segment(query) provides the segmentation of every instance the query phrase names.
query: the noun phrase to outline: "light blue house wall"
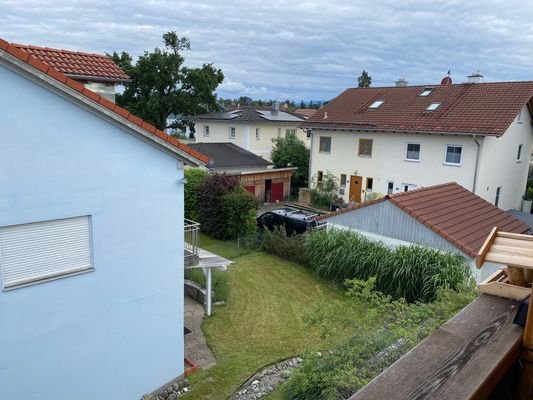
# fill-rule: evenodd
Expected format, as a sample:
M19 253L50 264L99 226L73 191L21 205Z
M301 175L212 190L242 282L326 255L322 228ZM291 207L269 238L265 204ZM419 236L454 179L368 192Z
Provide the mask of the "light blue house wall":
M0 109L2 114L0 129L0 226L86 215L92 215L93 254L95 271L0 293L0 399L61 399L91 400L109 398L118 400L137 399L183 373L183 189L182 185L183 171L178 169L176 159L110 123L7 69L0 65Z

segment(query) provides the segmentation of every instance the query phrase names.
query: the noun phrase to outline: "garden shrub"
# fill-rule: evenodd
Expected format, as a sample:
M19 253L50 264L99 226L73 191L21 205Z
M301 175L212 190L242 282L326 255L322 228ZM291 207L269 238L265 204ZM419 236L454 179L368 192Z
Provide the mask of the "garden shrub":
M184 186L185 217L194 221L199 221L199 189L204 183L208 176L207 172L198 168L187 168L185 171L186 184Z
M314 186L311 192L313 205L322 207L329 208L331 203L333 203L337 198L338 191L339 187L337 177L328 171L322 176L322 181L318 181L315 177L313 180Z
M226 301L229 293L228 274L224 271L213 269L212 272L212 289L214 292L214 301ZM206 285L206 279L205 275L201 269L197 268L191 269L185 269L185 279L188 279L197 283L205 289Z
M397 299L402 297L409 302L419 301L428 302L435 300L439 289L445 289L460 290L470 283L471 277L470 268L461 256L451 253L419 246L400 246L394 250L379 242L371 241L352 231L333 229L309 232L304 238L304 247L307 252L310 266L319 276L342 284L347 279L361 279L365 280L371 277L376 277L376 288L381 292L392 296Z
M474 289L458 293L447 290L439 291L436 303L406 303L403 299L395 300L391 297L376 291L376 279L372 278L366 281L356 280L347 281L348 297L362 305L363 314L355 308L348 308L341 302L324 304L305 318L306 325L317 327L326 335L330 334L332 326L350 326L354 327L367 326L367 331L358 331L356 336L331 351L307 354L301 367L296 370L291 378L283 387L283 395L285 399L347 399L413 347L472 300L475 296Z
M233 239L250 235L256 232L257 225L256 218L256 212L257 204L253 196L244 189L240 188L241 189L227 194L221 197L219 207L220 215L220 219L224 221L222 239Z
M268 252L276 255L282 258L304 265L308 264L307 254L303 244L303 235L299 234L288 236L284 227L276 227L272 232L267 229L264 230L263 245L263 249Z
M199 221L201 224L201 230L205 232L212 237L225 240L237 238L239 234L247 235L256 227L256 203L252 196L243 189L237 177L223 174L210 174L198 190L199 208Z

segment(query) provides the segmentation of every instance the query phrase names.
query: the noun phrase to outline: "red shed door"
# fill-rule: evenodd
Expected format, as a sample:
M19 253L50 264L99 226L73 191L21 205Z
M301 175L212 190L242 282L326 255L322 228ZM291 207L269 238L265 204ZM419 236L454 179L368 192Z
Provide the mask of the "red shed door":
M283 182L275 183L273 181L271 188L271 193L272 193L271 197L271 201L274 202L278 202L283 201Z
M253 185L249 186L244 186L245 190L249 192L255 197L255 186Z

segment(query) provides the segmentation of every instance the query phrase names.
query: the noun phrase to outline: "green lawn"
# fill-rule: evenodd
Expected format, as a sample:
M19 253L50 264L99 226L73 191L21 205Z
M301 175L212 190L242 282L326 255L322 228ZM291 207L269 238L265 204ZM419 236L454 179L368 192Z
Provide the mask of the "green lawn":
M213 351L217 360L217 365L209 370L197 373L190 377L192 391L184 398L193 399L224 399L235 390L258 369L267 364L310 350L323 350L333 347L354 334L355 327L350 331L340 331L327 339L321 338L317 330L306 327L303 321L304 314L314 311L319 303L339 301L345 302L347 307L357 307L345 297L342 291L325 282L318 280L305 268L272 255L261 252L253 252L234 258L235 264L227 271L230 290L226 305L214 308L214 315L204 321L203 327L209 345ZM231 258L239 252L235 242L226 242L218 241L202 235L200 239L200 246L219 255Z

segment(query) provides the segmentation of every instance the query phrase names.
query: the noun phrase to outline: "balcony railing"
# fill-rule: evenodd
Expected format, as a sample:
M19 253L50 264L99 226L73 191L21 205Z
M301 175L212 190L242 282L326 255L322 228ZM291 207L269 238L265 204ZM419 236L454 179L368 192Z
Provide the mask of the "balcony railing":
M192 266L197 264L198 260L198 239L200 224L196 222L191 220L185 219L184 222L184 266Z

